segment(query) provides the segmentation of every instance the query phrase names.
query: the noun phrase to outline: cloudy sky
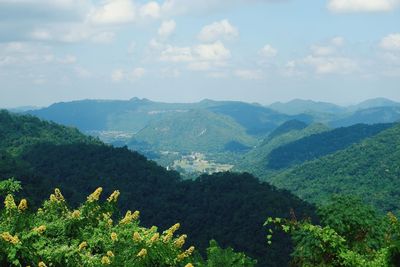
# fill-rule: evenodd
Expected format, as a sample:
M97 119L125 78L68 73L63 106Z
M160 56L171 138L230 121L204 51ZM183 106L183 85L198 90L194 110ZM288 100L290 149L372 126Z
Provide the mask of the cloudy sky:
M11 107L27 105L43 106L55 102L86 98L107 99L126 99L137 97L169 102L192 102L207 98L219 100L240 100L265 104L277 101L285 101L295 98L312 99L347 104L378 96L400 100L400 0L169 0L151 1L129 0L0 0L0 107Z

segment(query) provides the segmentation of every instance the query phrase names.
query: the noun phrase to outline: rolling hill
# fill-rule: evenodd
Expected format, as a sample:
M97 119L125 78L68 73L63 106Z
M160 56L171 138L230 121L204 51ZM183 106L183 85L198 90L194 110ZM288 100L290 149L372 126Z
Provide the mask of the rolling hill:
M187 153L192 151L203 152L223 152L227 143L234 142L247 146L252 146L256 143L256 139L247 134L245 129L231 118L227 116L220 115L204 110L198 109L171 115L166 117L162 120L153 122L148 125L137 133L134 137L134 142L144 142L150 145L153 149L160 150L177 151Z
M276 148L269 153L267 159L267 168L272 169L282 169L287 168L293 165L300 164L306 161L312 160L345 148L364 139L375 135L393 126L393 124L376 124L372 125L358 124L353 126L337 128L332 130L314 134Z
M268 177L267 180L278 187L288 189L302 198L317 203L325 203L333 194L343 194L361 196L364 201L373 205L383 212L392 211L400 213L400 179L400 124L396 125L372 137L366 139L345 149L303 164L281 173L277 175Z

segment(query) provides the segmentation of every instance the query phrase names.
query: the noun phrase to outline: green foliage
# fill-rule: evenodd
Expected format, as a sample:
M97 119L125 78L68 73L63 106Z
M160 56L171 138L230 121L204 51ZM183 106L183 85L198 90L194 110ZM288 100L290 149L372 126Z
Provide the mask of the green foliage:
M219 267L223 266L238 267L251 267L255 266L257 262L248 257L243 253L237 253L231 248L222 249L215 240L211 240L207 249L207 260L206 264L198 266L211 267Z
M2 266L24 266L28 265L39 266L98 266L102 265L119 266L183 266L190 261L194 248L182 249L187 235L176 236L175 232L180 226L176 224L164 232L158 232L157 227L147 228L140 226L138 219L139 213L128 211L124 218L114 221L115 204L120 193L116 191L102 204L99 199L102 189L98 187L77 210L70 210L61 192L57 189L37 212L32 212L24 198L17 207L12 196L8 195L5 202L5 206L0 215L0 262Z
M380 212L387 212L391 211L397 214L400 212L400 196L399 192L400 186L400 166L399 162L400 158L400 124L394 124L396 125L376 135L350 147L332 154L303 164L299 166L270 177L267 180L278 187L290 190L303 199L320 204L326 203L332 195L340 193L342 194L358 196L364 201L374 206Z
M20 182L15 180L14 178L11 178L6 180L0 181L0 196L5 196L11 194L11 195L21 190L22 189L21 184Z
M293 259L293 263L297 266L330 266L334 267L338 266L359 267L357 266L378 267L398 266L399 262L399 245L400 223L394 215L389 213L386 217L379 216L371 207L363 205L359 200L352 198L339 197L333 199L329 205L323 207L318 211L321 218L321 225L315 225L307 221L298 221L294 218L291 220L285 220L278 218L268 218L265 224L270 227L272 233L274 226L290 234L295 245L294 251L292 255Z

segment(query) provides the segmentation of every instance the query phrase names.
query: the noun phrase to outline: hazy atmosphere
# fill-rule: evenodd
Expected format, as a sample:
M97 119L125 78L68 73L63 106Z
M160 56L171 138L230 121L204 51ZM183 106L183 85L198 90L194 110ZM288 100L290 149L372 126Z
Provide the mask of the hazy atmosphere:
M30 105L45 106L55 102L82 99L127 99L138 97L167 102L193 102L206 98L218 100L237 100L267 104L277 101L286 101L297 98L327 101L339 104L352 104L373 97L384 97L400 101L400 6L398 0L323 0L311 1L289 0L219 0L176 0L154 1L118 0L0 0L0 107L12 107Z

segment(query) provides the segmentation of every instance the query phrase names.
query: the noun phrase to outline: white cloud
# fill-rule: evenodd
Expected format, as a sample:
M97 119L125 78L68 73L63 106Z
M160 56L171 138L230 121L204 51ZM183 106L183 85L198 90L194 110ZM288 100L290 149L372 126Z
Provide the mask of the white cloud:
M260 53L261 56L269 58L274 57L276 56L278 52L275 48L268 44L266 45L261 49L259 53Z
M203 71L208 70L212 68L222 67L226 65L226 61L231 58L231 52L220 41L210 44L202 44L194 46L179 47L175 46L168 45L161 51L160 56L160 60L163 61L175 63L188 63L188 69L198 71Z
M77 62L77 60L76 56L70 55L66 55L65 57L58 60L59 63L66 64L73 64Z
M322 45L312 45L311 48L312 54L316 56L328 56L336 53L338 49L344 45L345 41L343 37L338 36L331 39L328 44Z
M115 82L119 82L123 80L125 75L123 70L119 69L115 70L114 70L111 75L111 79Z
M176 22L173 20L166 20L168 21L163 21L161 25L158 30L158 36L163 39L167 38L175 31L176 27Z
M79 77L84 78L88 78L92 76L92 74L88 69L78 66L77 65L74 69L75 72Z
M32 32L31 33L30 35L33 39L43 41L47 41L52 40L53 37L52 36L50 32L46 30L41 29L37 29Z
M165 68L161 70L161 76L165 78L177 78L181 76L181 73L179 69L173 68Z
M337 47L343 46L345 42L345 39L342 37L338 36L331 39L332 46L333 45Z
M216 42L211 44L203 44L199 45L194 48L195 53L199 56L199 58L203 60L216 61L223 61L228 59L232 56L231 55L230 51L219 41Z
M315 45L311 46L312 55L321 56L327 56L333 54L335 52L335 48L330 46L322 46Z
M210 62L204 61L196 61L198 62L193 62L188 65L188 69L190 70L197 71L205 71L209 70L212 66L211 66Z
M218 79L224 78L228 77L228 73L223 71L216 71L214 72L209 72L207 75L208 77Z
M114 70L111 75L111 79L115 82L119 82L124 81L124 80L133 82L141 78L146 74L146 70L145 69L141 67L137 67L132 70L128 70L118 69Z
M188 62L193 60L192 49L191 47L179 47L168 45L165 50L164 49L161 53L160 59L161 61L176 62Z
M90 21L96 24L117 24L131 22L136 19L136 7L131 0L108 0L101 6L94 9L91 14L89 14Z
M160 5L156 2L152 1L154 2L150 2L144 5L140 8L140 16L145 18L147 17L155 19L159 18L161 15L161 9Z
M204 26L200 32L198 36L198 39L204 42L213 42L221 39L225 39L228 40L236 38L239 36L239 32L235 27L231 25L229 21L225 19L221 21L212 23L212 24Z
M357 62L352 59L344 57L320 57L311 55L304 58L302 62L307 65L311 66L317 74L349 74L354 72L358 70L358 66Z
M380 43L380 47L386 50L399 50L400 52L400 33L393 33L395 34L390 34L382 39Z
M390 11L397 7L400 1L397 0L329 0L328 7L331 11L336 12L342 13L349 12L379 12Z
M239 69L234 72L235 76L236 76L242 79L249 80L259 80L264 78L263 74L261 70L245 69Z
M146 70L144 68L140 67L133 69L128 75L128 80L129 80L133 81L141 78L146 74Z
M97 34L96 34L90 39L95 43L107 44L112 42L114 42L113 41L115 37L115 33L111 32L102 32Z

